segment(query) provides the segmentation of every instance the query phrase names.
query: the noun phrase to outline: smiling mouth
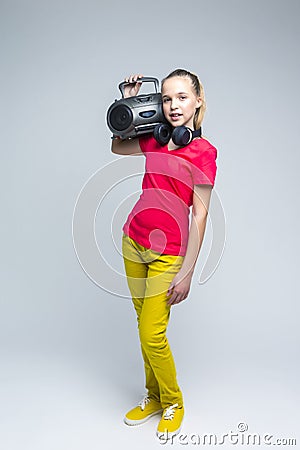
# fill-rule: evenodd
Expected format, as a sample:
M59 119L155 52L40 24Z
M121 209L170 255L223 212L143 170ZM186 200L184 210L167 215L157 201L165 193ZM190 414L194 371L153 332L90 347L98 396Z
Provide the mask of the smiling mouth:
M182 115L177 113L172 113L174 114L170 114L170 118L173 120L175 120L179 119Z

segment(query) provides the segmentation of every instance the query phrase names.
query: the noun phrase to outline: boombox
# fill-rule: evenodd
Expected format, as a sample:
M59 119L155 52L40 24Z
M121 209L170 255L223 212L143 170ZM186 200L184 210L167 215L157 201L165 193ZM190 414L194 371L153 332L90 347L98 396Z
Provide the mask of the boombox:
M107 112L107 124L113 135L118 136L122 139L132 138L147 133L151 133L157 125L163 124L167 123L162 110L162 99L161 95L158 91L158 79L151 77L144 77L137 80L143 82L153 82L155 86L155 93L143 94L126 98L124 98L124 86L129 83L123 82L119 84L119 90L121 91L122 97L120 100L116 100L109 108Z

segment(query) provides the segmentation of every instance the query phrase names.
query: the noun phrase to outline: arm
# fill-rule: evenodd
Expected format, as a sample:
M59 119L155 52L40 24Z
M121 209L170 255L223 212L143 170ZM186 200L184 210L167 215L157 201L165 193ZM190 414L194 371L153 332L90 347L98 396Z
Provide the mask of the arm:
M187 297L190 287L191 282L198 256L200 251L204 236L212 188L210 185L195 185L193 198L192 217L190 228L186 254L181 268L173 280L168 291L168 295L172 293L168 303L170 305L178 303L185 299Z
M142 155L143 153L140 147L138 138L128 139L123 140L119 138L113 138L111 148L112 153L123 155ZM142 83L138 80L144 76L141 74L135 74L125 78L125 80L128 84L124 88L124 98L126 98L137 95L140 89Z
M142 155L143 153L140 147L138 138L128 139L126 139L122 140L118 138L113 138L115 139L112 139L111 151L116 154L123 155Z

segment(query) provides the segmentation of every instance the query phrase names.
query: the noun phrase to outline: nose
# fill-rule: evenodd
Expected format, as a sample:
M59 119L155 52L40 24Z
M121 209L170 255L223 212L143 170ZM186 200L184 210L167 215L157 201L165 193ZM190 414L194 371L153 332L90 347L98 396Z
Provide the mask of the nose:
M171 98L171 102L170 106L172 110L177 108L177 102L176 98L172 99Z

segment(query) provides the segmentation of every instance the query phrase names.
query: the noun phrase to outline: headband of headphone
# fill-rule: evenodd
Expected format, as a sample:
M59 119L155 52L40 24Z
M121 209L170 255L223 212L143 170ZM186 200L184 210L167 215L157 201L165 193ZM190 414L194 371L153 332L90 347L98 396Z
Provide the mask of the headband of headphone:
M184 126L180 126L172 128L167 124L162 123L155 126L153 131L153 135L157 142L161 145L166 145L171 138L175 145L180 146L185 146L189 144L193 139L197 137L201 137L202 132L201 127L197 130L192 130L191 128Z

